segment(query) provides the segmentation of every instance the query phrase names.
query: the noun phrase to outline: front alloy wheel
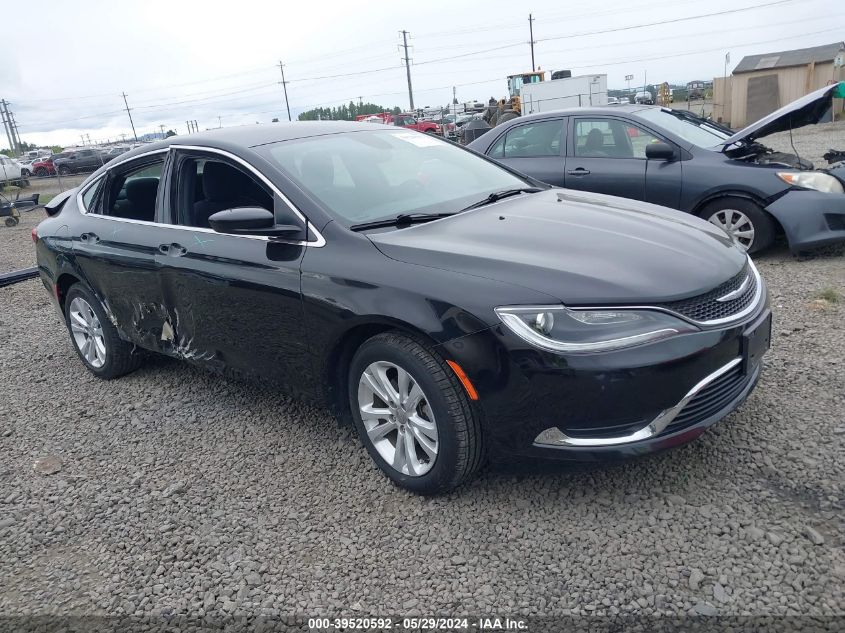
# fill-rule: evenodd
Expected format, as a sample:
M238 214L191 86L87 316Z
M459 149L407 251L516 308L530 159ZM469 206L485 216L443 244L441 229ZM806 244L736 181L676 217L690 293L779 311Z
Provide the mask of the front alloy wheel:
M480 466L483 450L480 421L463 385L447 362L422 339L398 332L384 332L365 341L355 353L349 368L348 379L348 401L357 432L371 457L384 474L401 487L420 494L437 494L454 489L469 479Z
M361 418L368 437L385 462L399 473L415 477L421 476L430 471L437 457L438 447L438 435L437 424L427 397L415 379L409 372L395 364L383 360L369 364L360 377L358 390L358 402Z

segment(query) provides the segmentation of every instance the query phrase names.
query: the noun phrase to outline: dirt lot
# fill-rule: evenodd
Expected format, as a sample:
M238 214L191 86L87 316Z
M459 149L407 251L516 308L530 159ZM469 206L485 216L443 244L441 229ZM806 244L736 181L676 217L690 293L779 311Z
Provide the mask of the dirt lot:
M355 437L323 411L241 383L228 382L173 360L156 357L134 374L113 382L100 382L84 370L39 280L0 289L0 365L3 374L0 438L0 614L162 614L433 615L691 614L845 616L845 325L845 303L820 300L845 296L845 259L841 249L798 260L780 247L756 260L771 289L775 318L773 345L761 383L743 407L692 444L645 460L580 469L531 465L486 470L471 485L443 498L418 498L395 489L378 472ZM12 230L0 226L0 268L33 265L29 230L41 216L37 211ZM53 475L38 474L32 464L45 457L57 457L62 467Z

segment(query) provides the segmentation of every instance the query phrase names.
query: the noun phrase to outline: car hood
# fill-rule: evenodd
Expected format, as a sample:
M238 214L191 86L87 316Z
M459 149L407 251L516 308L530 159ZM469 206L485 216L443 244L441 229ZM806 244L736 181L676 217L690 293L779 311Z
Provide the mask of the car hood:
M721 145L724 149L740 141L750 142L773 133L785 131L819 123L830 111L832 97L845 98L845 82L839 82L814 91L788 104L746 127L728 138Z
M441 220L368 236L386 256L400 261L480 276L537 290L571 305L625 304L682 299L707 292L739 273L747 258L721 229L690 215L657 206L605 195L562 189L553 189L539 193L525 194ZM508 297L490 297L497 304L507 304Z

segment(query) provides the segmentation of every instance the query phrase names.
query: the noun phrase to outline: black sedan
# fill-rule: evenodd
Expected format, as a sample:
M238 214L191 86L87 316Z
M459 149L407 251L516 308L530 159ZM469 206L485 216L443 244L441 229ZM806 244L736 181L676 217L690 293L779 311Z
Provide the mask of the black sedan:
M701 220L656 206L594 194L553 189L444 140L410 131L334 121L223 129L135 149L47 204L48 216L34 232L40 277L61 313L79 357L92 374L108 380L131 371L142 362L143 350L161 353L324 403L354 425L376 464L395 482L420 494L449 490L468 479L486 456L495 461L505 455L590 461L638 455L688 442L736 408L756 384L769 340L771 319L766 288L753 263L723 231Z
M829 115L831 100L836 94L845 98L845 82L818 90L736 133L681 110L639 105L568 109L516 118L485 133L468 147L519 171L556 186L608 194L654 203L697 215L728 231L748 252L757 252L770 245L778 233L783 233L794 252L845 240L845 164L826 170L816 170L812 164L794 154L772 151L757 140L770 134L818 122Z

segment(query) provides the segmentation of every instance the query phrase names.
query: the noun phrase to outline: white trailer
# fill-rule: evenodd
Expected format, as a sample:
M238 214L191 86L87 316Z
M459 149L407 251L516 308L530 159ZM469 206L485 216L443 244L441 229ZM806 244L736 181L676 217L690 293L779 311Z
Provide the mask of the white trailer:
M607 74L602 74L578 76L534 83L524 83L520 90L521 110L523 115L534 113L573 107L603 106L607 104Z

